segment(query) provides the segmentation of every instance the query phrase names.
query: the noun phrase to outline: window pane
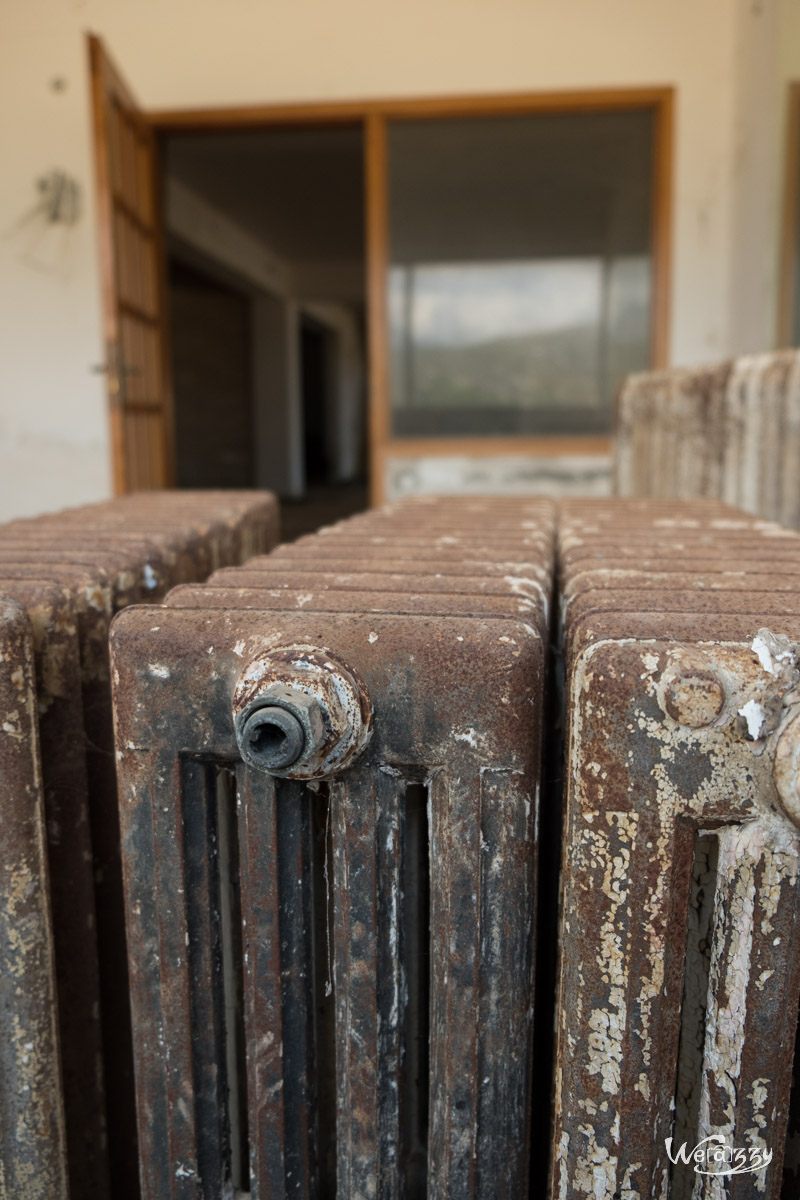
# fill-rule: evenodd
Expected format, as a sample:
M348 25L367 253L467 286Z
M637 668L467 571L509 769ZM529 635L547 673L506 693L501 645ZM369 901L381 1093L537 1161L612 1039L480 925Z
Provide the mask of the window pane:
M389 310L394 436L602 433L610 428L611 400L623 374L648 366L651 289L650 252L651 117L647 111L619 113L558 114L437 121L396 121L389 126L390 196Z

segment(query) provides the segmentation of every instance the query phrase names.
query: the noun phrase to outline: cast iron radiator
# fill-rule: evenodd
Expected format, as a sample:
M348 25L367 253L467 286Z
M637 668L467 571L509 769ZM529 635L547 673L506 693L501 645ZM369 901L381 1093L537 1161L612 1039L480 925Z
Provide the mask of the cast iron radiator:
M527 1196L529 1169L536 851L541 720L554 536L554 506L551 502L423 500L404 503L347 522L211 578L206 585L177 587L164 607L136 606L117 616L112 629L112 662L143 1193L147 1200L236 1195L357 1198Z
M800 635L800 537L715 504L564 502L559 525L560 608L566 666L567 743L559 941L552 1196L565 1198L779 1197L785 1144L785 1198L800 1195L796 1113L786 1138L800 979L798 908L800 697L797 646ZM746 1150L747 1172L720 1178L698 1175L677 1151L724 1145ZM772 1151L770 1165L752 1171Z
M615 487L618 495L675 499L712 498L742 507L748 511L800 529L800 353L796 350L742 357L709 368L673 369L630 376L623 385L618 402L615 444Z
M176 582L203 578L213 570L269 548L277 539L277 507L273 497L263 493L181 493L148 493L0 526L0 575L4 645L0 655L2 828L0 911L4 979L0 1015L0 1197L16 1200L66 1200L88 1200L137 1195L137 1166L124 926L107 640L111 615L129 603L160 597Z
M28 1195L39 1197L67 1195L64 1113L57 1070L58 1050L51 920L48 901L44 801L38 741L34 654L30 624L23 606L0 595L0 793L3 805L0 857L0 961L3 970L0 985L0 1125L1 1136L0 1195Z

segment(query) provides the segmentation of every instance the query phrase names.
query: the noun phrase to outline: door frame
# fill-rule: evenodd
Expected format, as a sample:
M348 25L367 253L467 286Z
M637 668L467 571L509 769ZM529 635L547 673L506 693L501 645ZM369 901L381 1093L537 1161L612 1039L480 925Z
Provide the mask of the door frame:
M135 489L140 472L158 478L154 485L151 480L143 486L175 486L174 415L172 405L171 363L167 339L165 272L166 259L161 198L161 175L160 148L155 127L139 103L101 38L89 32L86 37L91 108L91 134L93 143L104 342L104 364L111 444L113 494L120 495ZM159 386L147 400L129 398L126 393L126 364L122 323L124 311L152 327L156 339L155 356ZM119 215L151 243L154 305L143 313L123 295L121 280L123 247L118 243L115 227ZM149 218L143 226L138 194L134 202L120 192L113 167L112 105L124 106L123 121L132 128L134 138L144 137L136 146L146 162L146 189ZM143 438L131 436L130 415L159 414L161 427L147 431Z
M387 455L410 456L423 454L487 456L511 454L546 457L568 454L609 455L612 438L603 436L411 438L396 439L391 436L389 380L389 338L386 293L389 259L387 124L389 120L526 115L554 112L617 111L651 109L654 119L651 243L652 283L650 367L666 367L669 356L672 238L674 88L670 86L580 90L274 104L240 107L148 110L144 114L158 136L188 132L216 132L280 126L361 125L364 135L365 238L368 345L368 469L372 504L380 504L384 497L385 466Z

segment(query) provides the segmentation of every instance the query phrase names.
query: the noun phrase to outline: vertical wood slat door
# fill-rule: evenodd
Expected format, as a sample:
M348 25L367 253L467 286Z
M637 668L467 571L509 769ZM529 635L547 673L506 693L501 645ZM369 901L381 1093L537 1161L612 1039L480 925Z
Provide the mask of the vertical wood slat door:
M154 133L99 39L88 37L91 75L107 375L115 494L169 486L173 483L172 410L164 297L162 229L157 183L157 148Z

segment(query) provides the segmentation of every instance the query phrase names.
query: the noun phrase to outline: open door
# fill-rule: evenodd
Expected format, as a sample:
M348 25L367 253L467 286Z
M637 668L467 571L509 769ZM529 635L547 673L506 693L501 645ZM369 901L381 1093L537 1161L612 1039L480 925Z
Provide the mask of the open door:
M89 42L106 350L105 367L110 414L115 494L172 485L174 476L172 414L164 294L161 213L157 182L155 135L98 37L89 35Z

